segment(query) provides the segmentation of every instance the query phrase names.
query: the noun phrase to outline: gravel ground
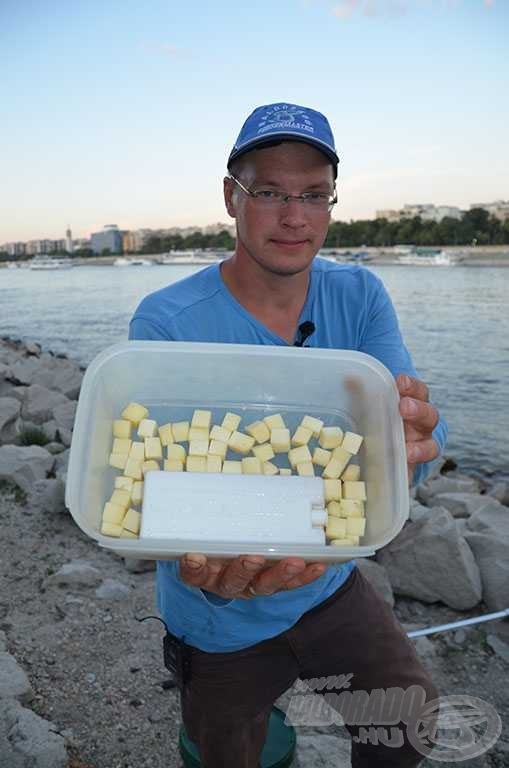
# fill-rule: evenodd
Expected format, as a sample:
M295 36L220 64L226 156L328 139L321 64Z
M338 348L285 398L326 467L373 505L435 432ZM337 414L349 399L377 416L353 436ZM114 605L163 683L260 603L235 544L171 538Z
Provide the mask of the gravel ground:
M180 718L178 694L162 661L161 645L164 629L157 621L137 622L137 617L155 614L153 572L129 573L120 558L99 548L83 534L67 514L49 516L26 505L15 490L4 487L0 490L0 525L2 529L2 559L0 601L0 628L7 633L8 648L29 676L35 695L30 708L54 723L68 739L72 768L173 768L181 765L177 747ZM488 635L496 634L509 644L509 622L499 621L461 632L435 635L417 647L442 694L469 694L489 701L501 715L505 730L500 740L485 756L460 764L466 766L509 766L508 699L506 687L509 663L489 645ZM104 576L121 582L132 590L126 599L113 601L97 598L94 588L59 587L46 582L62 565L81 558L98 568ZM398 600L395 611L401 621L424 627L487 611L482 607L460 614L442 605L424 605L415 600ZM327 732L345 736L344 729L330 727ZM284 706L287 697L278 702Z

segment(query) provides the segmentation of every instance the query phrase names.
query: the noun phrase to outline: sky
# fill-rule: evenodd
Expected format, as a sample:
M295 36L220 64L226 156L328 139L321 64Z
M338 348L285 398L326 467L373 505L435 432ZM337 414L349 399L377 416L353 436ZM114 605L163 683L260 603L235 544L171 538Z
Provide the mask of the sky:
M0 243L41 238L62 238L68 225L76 237L86 237L110 223L126 229L200 225L229 220L222 201L222 184L227 156L247 115L259 104L289 102L312 107L326 114L332 126L340 159L339 201L332 218L345 220L375 217L375 210L423 202L467 208L473 203L509 198L509 0L258 0L251 2L224 0L143 0L0 0Z

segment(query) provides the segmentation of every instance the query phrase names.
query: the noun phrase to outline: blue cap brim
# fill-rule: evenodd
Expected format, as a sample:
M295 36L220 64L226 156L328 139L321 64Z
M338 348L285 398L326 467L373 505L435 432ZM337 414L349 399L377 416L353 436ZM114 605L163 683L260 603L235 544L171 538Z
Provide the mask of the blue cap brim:
M241 156L254 149L260 149L266 146L270 146L281 141L294 141L308 144L322 152L336 167L339 163L339 157L326 143L314 138L309 138L283 131L279 132L274 131L268 136L257 138L245 143L244 145L234 147L229 156L227 163L228 170L232 162Z

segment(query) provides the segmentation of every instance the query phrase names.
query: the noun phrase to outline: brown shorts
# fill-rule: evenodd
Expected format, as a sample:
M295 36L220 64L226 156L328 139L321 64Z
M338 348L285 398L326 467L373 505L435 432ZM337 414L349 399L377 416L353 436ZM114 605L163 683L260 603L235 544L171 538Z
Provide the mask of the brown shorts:
M354 568L350 576L333 595L303 615L293 627L277 636L236 652L211 653L191 648L191 677L181 693L182 717L189 736L199 748L202 764L205 768L257 768L267 732L268 717L274 701L299 678L304 679L348 675L348 691L367 691L366 696L375 689L423 687L426 702L438 698L438 693L419 660L412 644L387 603L382 599L358 569ZM358 726L345 722L352 737L352 766L359 768L381 766L417 766L424 756L408 742L404 721L396 724L403 734L403 744L397 747L367 742ZM326 694L325 690L315 692Z

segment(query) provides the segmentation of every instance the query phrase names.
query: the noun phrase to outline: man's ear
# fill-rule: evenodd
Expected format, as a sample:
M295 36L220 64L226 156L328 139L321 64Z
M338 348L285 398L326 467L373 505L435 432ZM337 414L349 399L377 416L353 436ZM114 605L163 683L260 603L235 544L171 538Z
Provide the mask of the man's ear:
M232 180L227 177L224 177L223 184L223 188L224 198L226 209L231 218L236 218L235 204L233 198L234 188L234 184Z

